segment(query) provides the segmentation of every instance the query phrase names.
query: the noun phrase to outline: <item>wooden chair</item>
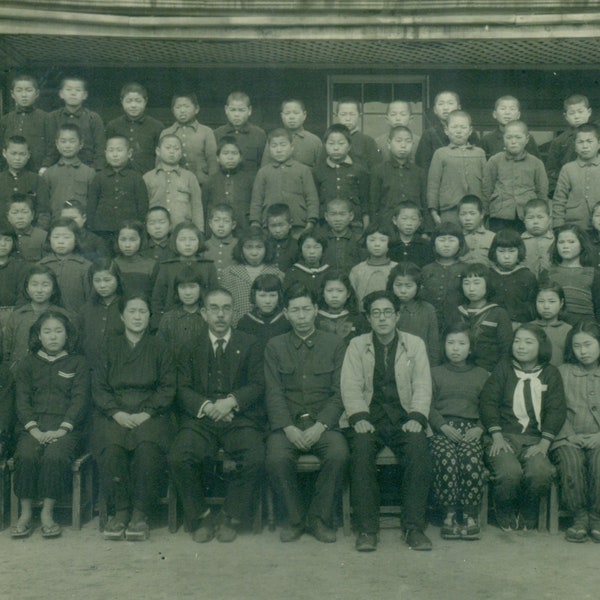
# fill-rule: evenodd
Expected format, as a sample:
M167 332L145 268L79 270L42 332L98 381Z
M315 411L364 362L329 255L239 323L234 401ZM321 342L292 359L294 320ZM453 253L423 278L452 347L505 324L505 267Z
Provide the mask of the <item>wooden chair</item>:
M165 496L159 499L159 504L167 506L167 511L168 529L170 533L175 533L178 527L177 516L177 497L174 486L169 479L166 494ZM106 498L104 493L100 489L98 497L99 528L102 532L108 520L108 511Z
M298 457L297 464L297 473L310 473L319 471L321 467L321 461L316 455L310 454L302 454ZM276 521L275 517L273 493L271 486L267 484L266 488L267 508L267 518L269 531L274 531L276 528Z
M221 475L226 479L228 474L233 473L237 467L236 462L221 448L213 461L217 478ZM259 491L252 528L253 534L261 533L262 529L263 497L263 491L262 487ZM205 496L205 500L209 505L218 506L222 506L225 500L225 496L213 495Z
M73 474L72 479L72 492L70 498L64 500L56 504L57 509L71 508L72 516L72 528L80 530L84 519L88 521L92 519L93 505L93 463L91 453L85 453L73 461L71 469ZM11 516L10 521L12 526L16 525L19 515L19 500L14 492L14 457L7 461L8 469L10 473L11 505ZM41 506L42 501L40 499L37 506Z

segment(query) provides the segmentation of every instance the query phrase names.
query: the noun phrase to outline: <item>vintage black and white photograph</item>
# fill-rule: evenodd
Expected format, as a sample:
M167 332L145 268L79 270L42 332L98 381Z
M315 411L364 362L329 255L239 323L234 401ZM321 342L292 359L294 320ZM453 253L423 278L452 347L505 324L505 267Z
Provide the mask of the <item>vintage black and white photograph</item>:
M557 600L589 600L598 597L600 534L600 3L580 0L2 0L0 12L0 599L173 600Z

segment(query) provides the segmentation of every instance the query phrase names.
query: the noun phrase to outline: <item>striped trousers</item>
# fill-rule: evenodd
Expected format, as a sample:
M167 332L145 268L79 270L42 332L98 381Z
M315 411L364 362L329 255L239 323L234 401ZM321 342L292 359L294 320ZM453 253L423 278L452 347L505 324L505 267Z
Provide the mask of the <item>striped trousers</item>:
M587 510L595 519L600 519L600 448L588 449L570 445L561 445L552 452L552 460L557 465L560 482L560 491L562 503L568 510L575 511Z

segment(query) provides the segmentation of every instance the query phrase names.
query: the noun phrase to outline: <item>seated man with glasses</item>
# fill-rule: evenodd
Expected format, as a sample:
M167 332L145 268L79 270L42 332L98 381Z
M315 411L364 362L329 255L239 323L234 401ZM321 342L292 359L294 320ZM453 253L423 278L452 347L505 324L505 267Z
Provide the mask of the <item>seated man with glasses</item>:
M273 489L282 502L286 515L286 522L280 534L281 542L297 541L306 529L320 542L336 542L336 534L333 524L333 513L341 490L348 458L348 448L343 435L337 427L343 410L340 394L340 374L345 348L343 338L314 328L318 309L315 294L298 281L287 289L284 295L284 313L291 325L292 331L271 339L267 345L265 355L266 405L272 433L268 436L266 465ZM297 459L301 453L315 454L320 460L321 465L308 510L304 509L296 473Z
M390 292L376 291L364 297L364 310L373 332L351 339L344 360L341 376L341 392L345 411L341 420L342 427L346 426L350 450L351 503L358 532L355 548L360 551L372 551L376 549L379 526L379 488L377 478L376 456L383 446L388 446L397 458L403 471L401 486L403 527L405 531L407 544L414 550L431 550L431 542L425 534L427 500L431 476L431 468L426 431L432 392L430 371L425 344L419 337L396 330L399 314L399 299Z
M230 542L235 539L239 525L248 522L254 513L254 507L264 470L264 434L266 423L263 401L264 381L263 356L256 339L252 336L232 329L233 301L229 290L215 289L206 293L201 313L207 325L187 354L182 353L179 361L177 393L181 412L181 427L171 447L169 458L169 468L183 507L185 526L196 542L208 542L216 535L218 541ZM237 467L229 484L222 511L218 517L212 514L205 500L205 489L202 477L205 459L216 455L220 447L236 462Z

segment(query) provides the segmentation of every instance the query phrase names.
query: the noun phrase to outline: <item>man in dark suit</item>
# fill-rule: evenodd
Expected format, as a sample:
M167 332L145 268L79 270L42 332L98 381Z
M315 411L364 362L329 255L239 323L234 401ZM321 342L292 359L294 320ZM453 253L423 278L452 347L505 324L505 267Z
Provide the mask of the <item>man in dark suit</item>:
M230 293L222 288L206 293L201 313L208 326L199 337L186 356L182 355L178 369L178 397L182 413L181 428L172 445L169 457L169 467L183 506L184 523L196 542L209 542L215 535L220 542L231 542L236 538L238 526L250 518L264 469L264 449L263 438L266 419L263 404L264 378L262 353L258 347L255 338L244 333L232 330L232 298ZM215 517L206 503L202 475L204 459L215 455L221 446L237 463L237 468L229 485L221 514Z

